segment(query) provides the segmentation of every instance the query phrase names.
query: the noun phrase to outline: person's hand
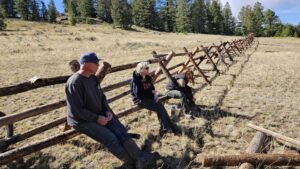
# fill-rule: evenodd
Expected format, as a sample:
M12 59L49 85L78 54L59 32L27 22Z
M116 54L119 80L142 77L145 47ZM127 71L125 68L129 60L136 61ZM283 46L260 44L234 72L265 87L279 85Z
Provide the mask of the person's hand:
M108 123L109 119L108 121L107 117L103 116L99 116L97 122L99 125L104 126Z
M107 121L111 121L113 117L113 116L112 112L108 111L107 114Z
M152 90L152 92L154 95L158 93L157 92L156 90Z
M194 103L196 100L196 98L194 96L193 99Z

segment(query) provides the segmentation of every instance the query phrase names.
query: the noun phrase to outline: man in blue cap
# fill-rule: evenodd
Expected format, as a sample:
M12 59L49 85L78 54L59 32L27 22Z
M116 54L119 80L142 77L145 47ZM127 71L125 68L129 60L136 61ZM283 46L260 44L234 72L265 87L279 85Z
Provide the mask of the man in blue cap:
M125 163L125 165L133 166L139 169L145 168L154 162L155 158L153 154L146 153L142 152L127 132L126 128L123 126L117 118L113 116L112 111L110 107L95 75L98 69L99 63L99 59L95 53L86 53L81 55L80 60L80 70L73 74L68 80L65 88L68 112L67 117L68 125L72 126L76 130L83 133L107 147L110 152Z

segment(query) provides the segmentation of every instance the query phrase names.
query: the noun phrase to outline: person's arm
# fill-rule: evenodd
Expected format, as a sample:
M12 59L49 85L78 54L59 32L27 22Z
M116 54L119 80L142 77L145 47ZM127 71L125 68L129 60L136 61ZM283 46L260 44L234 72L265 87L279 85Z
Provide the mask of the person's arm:
M142 85L140 81L139 83L139 81L134 79L133 81L132 79L132 83L131 85L132 91L136 97L139 97L137 98L142 99L143 97L142 93L143 93L144 90Z
M77 83L78 84L74 83L76 84L71 84L68 86L66 88L67 104L70 112L75 118L89 122L93 122L97 123L98 119L99 116L97 114L86 109L83 100L83 94L82 87Z
M103 97L102 98L102 103L104 110L104 112L112 112L112 110L109 105L107 100L106 96L102 90L101 88L100 91Z

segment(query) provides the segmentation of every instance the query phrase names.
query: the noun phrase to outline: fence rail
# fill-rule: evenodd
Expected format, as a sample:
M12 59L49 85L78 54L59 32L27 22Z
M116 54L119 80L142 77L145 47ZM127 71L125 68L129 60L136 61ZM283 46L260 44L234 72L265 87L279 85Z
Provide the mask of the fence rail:
M243 38L227 42L222 42L218 45L213 44L208 47L201 46L194 49L193 52L189 52L187 48L183 48L183 52L176 53L172 51L167 54L158 54L154 50L153 54L153 58L146 60L151 64L159 63L160 66L152 74L155 84L169 78L173 73L182 72L189 68L194 68L199 74L196 76L203 78L206 83L205 85L210 84L211 80L206 74L208 72L215 72L216 74L220 74L220 70L217 66L222 63L228 68L234 60L234 58L239 56L254 44L254 35L250 34ZM73 129L69 130L43 140L40 140L32 144L26 145L6 151L9 146L56 127L66 122L65 116L20 134L14 134L7 135L5 139L0 140L0 147L3 153L0 154L0 164L6 164L12 161L23 157L29 154L62 142L74 137L80 134ZM34 80L0 88L0 97L5 96L12 95L43 87L65 83L70 76L71 75L62 76L49 78L39 78ZM15 123L28 118L46 113L66 106L66 100L60 100L55 102L36 107L20 112L7 115L0 118L0 127L9 125L11 126ZM118 88L126 86L130 83L131 79L126 80L109 85L102 88L104 92L108 92ZM134 68L139 62L132 63L116 66L111 68L111 73L117 72ZM133 106L119 112L114 113L120 118L142 109L137 106ZM130 93L130 90L126 90L118 94L109 98L108 101L110 103L122 98ZM180 57L185 57L185 61L167 68L168 65L174 57ZM210 64L213 69L202 69L203 64ZM170 98L163 96L160 99L161 102L165 101ZM171 73L169 72L179 68L176 72ZM166 76L159 78L158 77L162 74Z

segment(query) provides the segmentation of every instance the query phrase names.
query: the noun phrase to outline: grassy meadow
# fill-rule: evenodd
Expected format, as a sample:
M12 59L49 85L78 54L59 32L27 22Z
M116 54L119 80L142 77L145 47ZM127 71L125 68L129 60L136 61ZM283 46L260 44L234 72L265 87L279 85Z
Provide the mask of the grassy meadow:
M130 132L141 133L141 138L135 141L145 149L159 152L164 158L164 167L177 168L201 168L200 153L215 154L242 154L256 132L245 125L250 122L287 136L300 140L300 47L300 40L292 38L258 38L259 44L257 51L251 48L244 55L235 58L236 62L228 70L221 65L222 74L215 79L211 85L199 90L204 83L204 79L198 78L194 87L195 91L196 103L202 107L204 113L194 119L189 119L182 116L172 117L182 129L182 136L167 135L162 138L158 137L159 124L155 114L144 110L138 111L127 117L122 118L122 122L127 126ZM201 45L208 46L213 43L217 44L221 41L228 41L242 37L198 34L181 34L157 32L139 28L129 31L113 29L111 25L81 25L73 26L8 20L8 30L0 32L0 87L7 86L26 81L34 76L43 77L51 77L72 74L67 62L73 59L78 59L81 53L92 51L97 53L99 57L115 66L152 58L152 51L162 54L172 51L179 53L183 52L183 46L191 51L196 47ZM107 151L103 146L84 135L80 135L66 142L27 156L23 159L0 167L4 169L9 168L71 168L75 169L90 168L112 168L120 166L121 162ZM30 108L64 99L64 84L37 89L11 96L0 97L0 111L9 114L18 113ZM15 134L20 133L62 117L66 116L66 107L42 115L23 120L15 124ZM103 82L103 86L131 78L132 70L107 75ZM61 132L57 127L10 147L19 147L51 136ZM111 104L112 109L117 112L129 107L133 104L129 95ZM271 140L270 152L284 152L292 150ZM129 85L106 93L108 98L129 89ZM187 57L176 57L169 65L174 65L187 59ZM158 91L164 94L166 81L157 84ZM179 104L178 100L171 99L165 106L170 111L170 104ZM0 136L5 137L5 129L1 128ZM153 71L159 64L151 65ZM213 78L215 74L210 73L208 78Z

